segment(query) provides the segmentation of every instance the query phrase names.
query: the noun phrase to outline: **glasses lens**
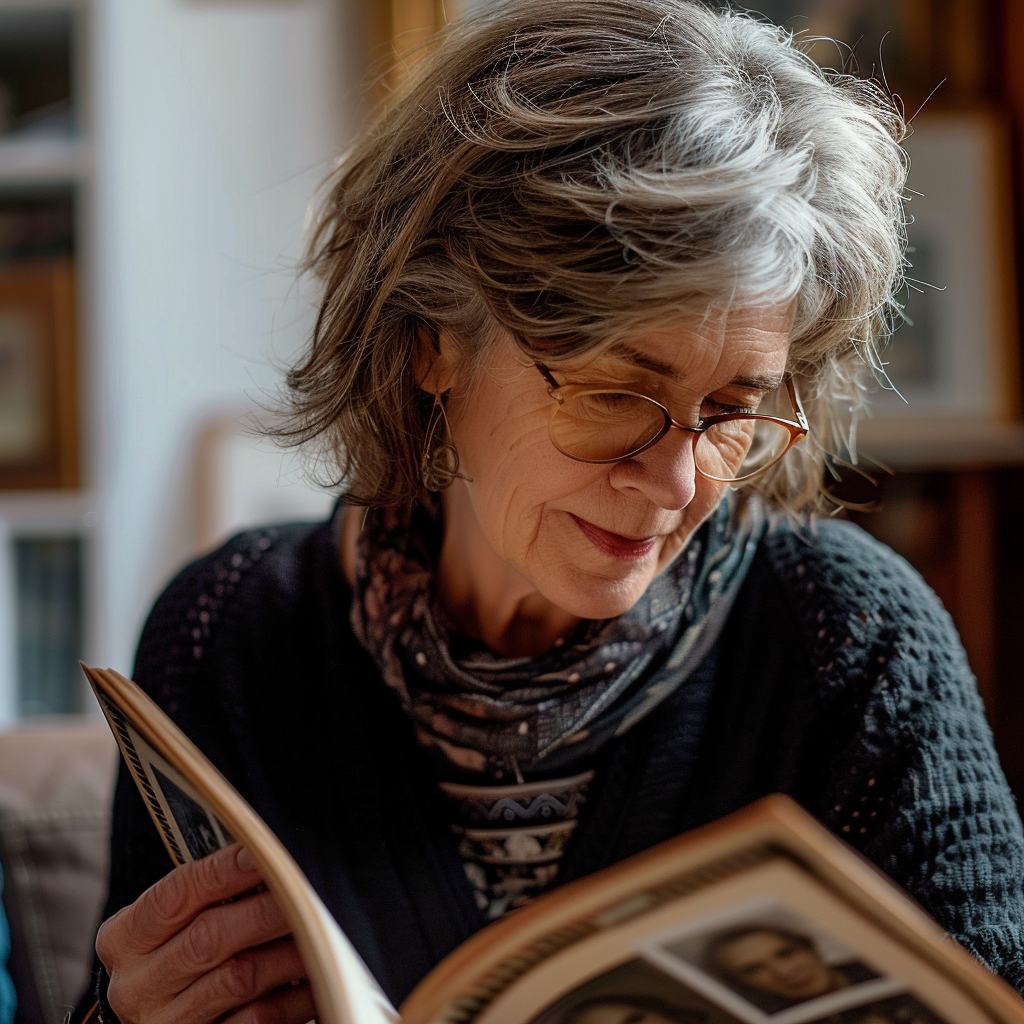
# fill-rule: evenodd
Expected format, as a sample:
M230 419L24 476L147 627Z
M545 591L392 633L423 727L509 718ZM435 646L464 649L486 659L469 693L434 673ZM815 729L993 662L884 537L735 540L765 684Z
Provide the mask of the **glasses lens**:
M554 413L550 426L551 440L564 453L579 460L600 462L618 459L634 452L663 432L666 424L665 416L660 407L648 399L627 393L610 391L585 391L566 394Z
M704 475L713 479L729 481L741 479L759 473L777 461L786 451L791 439L790 431L782 425L764 419L738 418L713 425L701 434L696 442L694 455L696 468Z

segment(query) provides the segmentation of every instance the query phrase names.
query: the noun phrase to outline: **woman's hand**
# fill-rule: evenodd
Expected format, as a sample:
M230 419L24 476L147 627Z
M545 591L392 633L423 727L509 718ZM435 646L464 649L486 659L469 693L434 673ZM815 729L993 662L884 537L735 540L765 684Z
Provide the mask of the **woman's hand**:
M238 844L176 869L103 924L96 941L97 954L110 975L108 1002L123 1024L206 1024L215 1020L239 1024L303 1024L316 1016L305 972L284 917L271 893L263 892L226 902L252 890L261 881L258 867L248 851Z

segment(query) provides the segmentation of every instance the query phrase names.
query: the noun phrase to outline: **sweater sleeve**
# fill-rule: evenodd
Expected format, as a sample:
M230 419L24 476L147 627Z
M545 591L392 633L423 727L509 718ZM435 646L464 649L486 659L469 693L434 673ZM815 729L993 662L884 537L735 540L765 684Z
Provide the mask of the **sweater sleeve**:
M259 579L258 563L272 556L278 536L291 528L270 528L238 535L220 549L188 566L164 591L148 617L138 649L132 678L193 738L226 736L232 709L224 705L208 647L225 645L225 619L237 614L238 592L253 588ZM136 900L145 890L169 872L173 865L125 763L120 764L112 815L108 891L102 921ZM106 1001L108 977L100 962L94 962L95 990L107 1024L117 1020ZM226 752L209 741L202 744L207 754L222 762Z
M785 581L803 624L811 663L818 673L826 723L837 739L814 813L907 890L954 938L1020 991L1024 989L1024 837L1015 803L1001 769L975 681L949 615L916 572L899 557L849 523L820 523L811 538L780 530L770 540L777 572Z

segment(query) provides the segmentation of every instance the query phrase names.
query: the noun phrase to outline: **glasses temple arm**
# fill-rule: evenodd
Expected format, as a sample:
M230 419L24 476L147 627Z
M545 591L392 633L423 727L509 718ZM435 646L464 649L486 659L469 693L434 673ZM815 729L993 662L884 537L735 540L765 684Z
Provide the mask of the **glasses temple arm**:
M556 389L560 386L553 376L550 370L542 363L538 361L534 361L533 365L534 365L546 381L551 387Z

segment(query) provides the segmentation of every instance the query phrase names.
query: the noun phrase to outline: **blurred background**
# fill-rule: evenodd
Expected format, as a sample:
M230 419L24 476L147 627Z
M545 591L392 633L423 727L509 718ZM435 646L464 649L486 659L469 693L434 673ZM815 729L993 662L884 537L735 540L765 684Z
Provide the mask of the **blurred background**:
M183 563L243 524L326 513L331 499L304 486L299 463L243 432L244 413L272 397L280 370L308 335L313 295L296 274L308 201L368 109L401 71L380 72L461 9L454 0L0 0L0 728L22 719L87 709L77 658L129 670L138 630L163 581ZM1021 172L1018 140L1024 109L1024 13L1014 0L758 0L756 11L798 33L818 63L881 81L913 118L909 320L884 358L895 390L884 390L855 444L870 477L844 480L842 496L874 510L853 516L909 558L939 592L961 630L1015 787L1024 790L1024 745L1013 742L1024 717L1022 610L1018 573L1024 554L1017 526L1024 497L1024 433L1020 421L1018 245Z
M0 724L87 709L77 658L129 670L138 630L163 581L187 560L247 522L326 514L331 499L304 486L299 465L243 432L244 412L272 398L281 367L302 345L310 326L312 291L297 278L307 203L367 110L402 69L376 77L397 51L405 54L460 8L454 0L0 0ZM881 81L913 117L908 319L885 358L895 390L884 390L856 445L870 477L845 480L843 497L874 509L854 517L909 558L942 596L962 632L1014 785L1024 788L1024 744L1013 743L1024 714L1020 518L1024 494L1024 429L1020 426L1018 245L1021 172L1018 138L1024 112L1024 13L1014 0L758 0L756 11L799 33L818 62Z
M28 798L12 797L5 781L41 750L40 719L90 713L77 659L130 671L137 634L161 586L180 565L244 525L266 520L326 516L332 498L303 485L300 465L245 432L245 415L268 398L310 329L314 293L296 275L309 199L369 109L402 72L384 70L461 10L455 0L0 0L0 732L32 720L40 731L0 752L0 851L10 884L4 898L11 918L33 914L47 900L29 887ZM908 319L884 357L893 386L880 389L875 414L852 441L867 472L837 485L857 520L908 558L942 597L963 636L1012 786L1024 794L1024 591L1024 437L1020 401L1020 217L1024 169L1024 4L1016 0L750 0L753 9L799 34L818 63L879 80L913 118ZM92 818L85 819L83 790L60 791L52 757L45 765L48 807L73 807L92 847L72 848L46 945L29 952L39 991L22 999L21 1020L55 1020L82 981L82 950L60 947L69 930L58 914L80 896L80 920L95 923L102 846L110 745L92 733L82 748L61 740L70 775L96 762Z

